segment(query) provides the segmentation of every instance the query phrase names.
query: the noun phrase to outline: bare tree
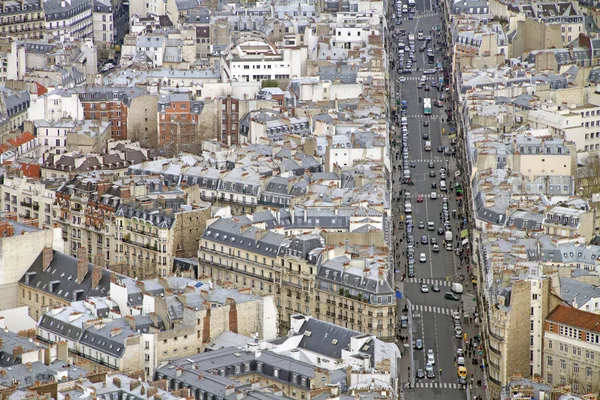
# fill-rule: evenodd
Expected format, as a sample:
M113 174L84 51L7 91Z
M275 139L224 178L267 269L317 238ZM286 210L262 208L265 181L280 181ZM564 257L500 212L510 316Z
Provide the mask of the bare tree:
M600 156L596 154L588 157L585 161L584 165L578 168L577 173L576 186L577 184L576 191L588 199L595 193L600 193Z

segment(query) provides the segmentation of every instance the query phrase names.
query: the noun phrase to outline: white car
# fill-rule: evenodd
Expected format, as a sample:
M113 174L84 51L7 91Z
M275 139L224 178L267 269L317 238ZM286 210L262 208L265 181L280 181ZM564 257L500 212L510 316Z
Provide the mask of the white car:
M424 293L428 293L429 291L429 289L427 285L426 284L422 284L421 287L421 292Z
M437 193L435 192L431 192L430 198L433 199L437 199Z
M406 82L406 78L404 77L400 77L399 81L402 83Z
M419 261L422 263L425 263L427 261L426 256L426 254L424 253L420 253Z
M432 247L432 251L435 252L439 252L439 245L435 244Z
M434 354L433 349L428 349L427 354L427 363L434 365L435 365L435 358Z

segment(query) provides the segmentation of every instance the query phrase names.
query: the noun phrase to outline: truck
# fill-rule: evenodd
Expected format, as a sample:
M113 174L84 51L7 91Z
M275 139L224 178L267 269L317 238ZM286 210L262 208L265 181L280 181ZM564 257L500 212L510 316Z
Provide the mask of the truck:
M452 242L453 238L452 231L446 231L445 234L445 238L446 242Z
M431 151L431 141L425 141L425 151Z
M462 284L455 282L453 282L451 288L452 292L456 293L457 294L462 294L463 292L463 288Z

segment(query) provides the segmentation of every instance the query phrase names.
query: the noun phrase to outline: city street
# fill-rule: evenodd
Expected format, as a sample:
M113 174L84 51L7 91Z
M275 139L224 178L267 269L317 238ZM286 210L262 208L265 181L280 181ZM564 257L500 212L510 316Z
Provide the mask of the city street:
M457 294L460 301L446 299L445 294L451 291L451 283L470 280L465 266L459 268L461 264L455 250L460 247L461 211L452 186L457 169L450 137L451 127L447 122L446 82L435 87L431 83L444 76L443 72L424 75L422 71L435 69L438 62L443 62L442 42L446 41L443 34L436 36L431 28L443 26L441 11L437 11L437 2L428 0L417 1L413 20L405 13L400 13L395 2L390 4L389 16L390 59L395 67L390 67L391 101L396 104L396 115L394 119L391 156L394 167L393 195L396 247L395 255L398 286L411 308L410 312L399 309L399 315L409 316L409 328L400 330L400 335L409 338L404 341L408 350L404 355L403 368L409 369L401 398L411 399L424 398L462 399L484 394L483 388L478 388L476 384L467 392L467 387L459 384L455 357L457 348L465 348L463 335L455 335L455 326L452 314L460 309L462 328L468 339L480 332L463 312L474 311L473 295ZM408 47L404 53L404 67L400 68L398 42L409 44L408 34L414 34L414 61L409 75L406 70ZM451 250L446 250L444 229L438 233L438 229L444 228L442 197L448 197L448 210L451 227ZM433 369L435 378L415 379L417 369L426 369L428 349L433 349L435 364ZM414 278L408 273L407 246L408 235L414 238ZM418 50L427 42L416 37L421 30L424 37L433 36L426 46L434 51L434 63L429 62L427 52ZM473 372L474 381L482 380L480 368L467 359L468 383ZM404 147L401 126L402 100L406 101L407 137ZM430 117L424 114L424 98L431 98L432 103L442 99L441 107L432 106ZM446 168L447 192L441 190L440 168ZM405 192L410 192L411 213L406 213ZM413 349L417 339L423 339L423 350ZM408 234L406 219L412 217L412 234ZM437 240L438 252L433 252L432 239ZM404 161L403 150L408 147L408 162ZM422 293L421 280L427 286L428 292ZM405 178L406 170L410 170L410 183ZM421 76L427 76L426 84L420 84ZM402 19L402 24L397 24L393 14ZM428 229L428 222L434 222L434 230ZM473 293L473 289L465 286L465 292ZM406 35L397 34L400 29L405 29ZM434 284L440 288L437 292L432 291Z

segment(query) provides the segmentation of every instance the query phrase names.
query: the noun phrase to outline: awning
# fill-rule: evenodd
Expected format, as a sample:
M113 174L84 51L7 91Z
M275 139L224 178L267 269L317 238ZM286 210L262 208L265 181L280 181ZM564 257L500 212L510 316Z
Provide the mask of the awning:
M468 231L469 230L466 229L462 230L460 234L461 238L464 238L468 236Z
M465 238L464 240L463 238L462 245L464 245L468 244L469 241L468 238Z

